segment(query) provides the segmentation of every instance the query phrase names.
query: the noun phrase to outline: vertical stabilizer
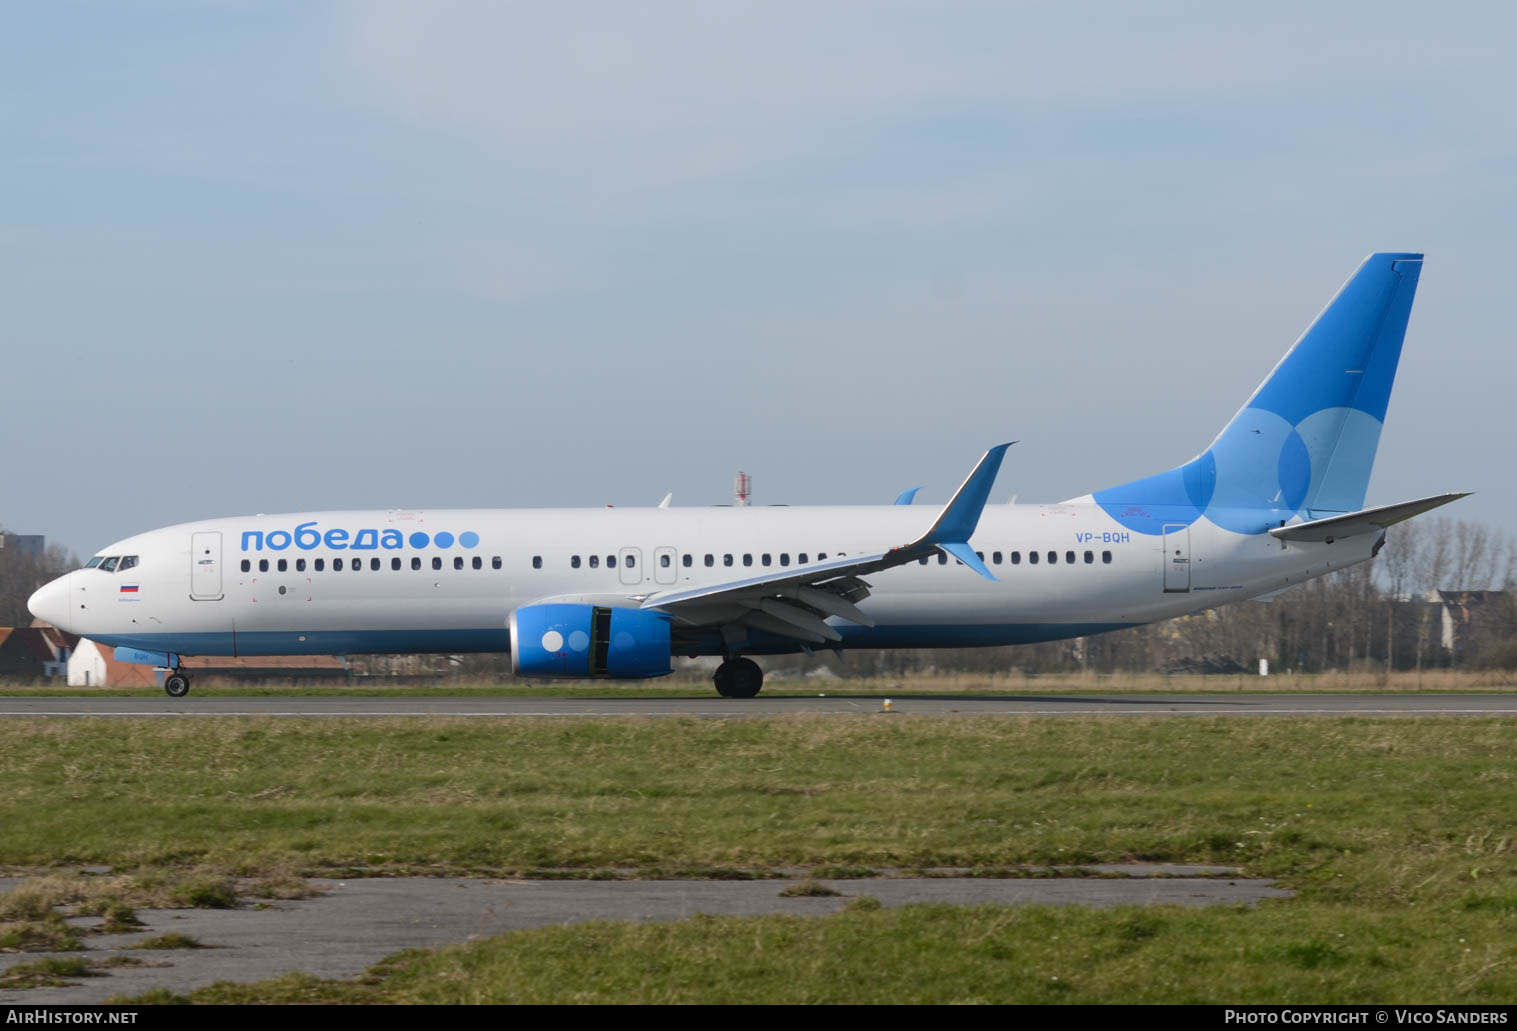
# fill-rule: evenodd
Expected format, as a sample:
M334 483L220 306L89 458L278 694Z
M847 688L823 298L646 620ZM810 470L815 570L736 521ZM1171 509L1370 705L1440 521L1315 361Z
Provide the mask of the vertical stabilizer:
M1420 253L1375 253L1367 258L1204 453L1177 469L1093 494L1094 500L1121 523L1138 532L1158 534L1165 523L1192 522L1203 515L1219 526L1242 533L1260 533L1299 513L1308 518L1362 509L1422 263Z

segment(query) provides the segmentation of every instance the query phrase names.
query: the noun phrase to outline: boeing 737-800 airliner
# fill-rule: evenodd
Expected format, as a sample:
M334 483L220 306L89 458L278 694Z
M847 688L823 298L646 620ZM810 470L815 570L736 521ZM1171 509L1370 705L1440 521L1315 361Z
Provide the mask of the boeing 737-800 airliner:
M116 649L116 658L163 667L170 696L189 691L180 656L510 651L514 670L523 676L645 678L668 674L673 656L723 656L714 683L724 697L753 697L764 675L749 656L826 648L990 646L1084 636L1147 623L1271 592L1374 557L1390 525L1463 496L1451 493L1365 510L1364 500L1422 263L1419 253L1376 253L1364 262L1204 453L1172 470L1057 504L985 505L1007 445L991 447L941 512L925 515L905 492L892 507L341 511L209 520L156 530L119 541L31 596L29 609L43 620Z

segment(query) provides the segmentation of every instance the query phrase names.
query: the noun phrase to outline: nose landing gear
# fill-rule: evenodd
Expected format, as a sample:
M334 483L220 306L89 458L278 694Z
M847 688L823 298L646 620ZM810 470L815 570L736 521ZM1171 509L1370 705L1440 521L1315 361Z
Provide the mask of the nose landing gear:
M725 660L716 670L713 678L716 689L721 696L731 698L751 698L756 696L761 689L764 675L762 669L754 662L744 656Z
M165 678L163 686L165 691L170 697L178 698L186 696L190 689L190 681L188 676L177 670L173 670Z

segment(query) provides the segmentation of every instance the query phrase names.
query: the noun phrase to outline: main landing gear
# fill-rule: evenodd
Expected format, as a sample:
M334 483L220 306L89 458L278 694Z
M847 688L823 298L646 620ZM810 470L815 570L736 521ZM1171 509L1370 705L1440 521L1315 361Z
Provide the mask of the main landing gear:
M178 698L186 696L190 689L190 680L187 675L175 669L166 676L163 684L165 692L171 697Z
M764 673L757 663L745 657L739 657L725 660L716 670L713 678L716 689L721 696L731 698L751 698L756 696L762 688Z

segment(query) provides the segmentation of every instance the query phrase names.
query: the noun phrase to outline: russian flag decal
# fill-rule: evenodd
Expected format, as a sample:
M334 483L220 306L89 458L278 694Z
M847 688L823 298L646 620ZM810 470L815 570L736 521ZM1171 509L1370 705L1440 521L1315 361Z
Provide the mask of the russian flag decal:
M126 594L127 593L138 593L138 585L122 585L120 588L120 593Z

